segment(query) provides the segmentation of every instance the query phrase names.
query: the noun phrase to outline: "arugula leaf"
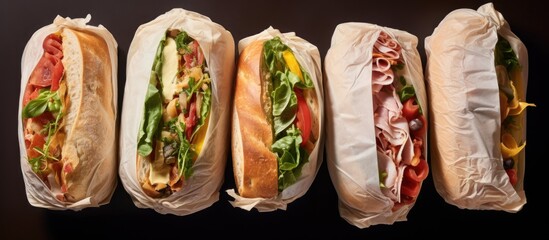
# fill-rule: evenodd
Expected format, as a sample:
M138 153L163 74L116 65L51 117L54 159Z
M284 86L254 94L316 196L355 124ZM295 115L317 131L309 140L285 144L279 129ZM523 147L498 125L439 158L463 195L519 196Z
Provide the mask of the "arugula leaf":
M177 51L182 51L185 53L189 53L193 51L189 48L188 44L192 42L193 40L185 31L181 31L176 37L175 39Z
M208 87L204 92L203 96L202 103L200 111L201 116L200 119L200 126L202 126L210 111L211 107L211 87ZM198 131L198 126L197 129L196 131Z
M162 118L162 102L159 90L153 85L149 83L145 101L144 112L144 116L141 125L138 140L138 153L142 156L148 156L152 152L153 148L153 138L156 134L159 128L160 123Z
M178 152L177 164L179 171L179 176L184 176L187 180L192 174L192 164L193 164L192 160L196 153L193 151L192 146L188 140L186 139L184 131L186 127L184 122L179 122L180 125L174 124L178 137L180 141Z

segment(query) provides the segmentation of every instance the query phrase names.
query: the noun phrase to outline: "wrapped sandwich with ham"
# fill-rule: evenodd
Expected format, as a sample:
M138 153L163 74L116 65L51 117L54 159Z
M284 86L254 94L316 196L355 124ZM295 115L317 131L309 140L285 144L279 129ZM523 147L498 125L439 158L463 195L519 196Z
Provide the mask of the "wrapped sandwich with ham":
M112 35L102 26L97 27L86 25L92 17L88 15L86 19L75 19L56 17L53 23L36 31L27 44L22 59L22 68L19 134L21 157L21 164L28 200L34 206L60 210L68 209L77 210L87 207L95 207L108 203L116 185L116 146L115 141L116 127L117 45Z
M427 56L427 79L430 87L433 132L431 136L435 143L432 147L433 177L436 189L447 202L460 208L500 210L511 212L518 212L526 202L524 190L525 154L526 136L526 107L534 105L525 102L528 71L528 57L526 48L517 36L512 32L508 23L492 4L488 3L480 7L477 11L470 9L458 9L448 14L429 37L425 41Z
M325 78L327 109L327 164L332 181L339 197L339 209L341 217L361 229L376 224L391 224L397 221L403 221L419 196L422 182L428 175L427 152L427 98L423 81L421 62L417 48L417 38L407 32L365 23L344 23L337 26L333 34L331 46L327 54L325 64L326 80Z
M233 166L238 195L232 189L227 192L236 199L232 205L248 210L254 207L261 211L272 211L278 209L286 209L287 204L305 194L311 184L322 161L322 108L322 91L319 53L316 47L291 33L282 34L273 28L269 28L261 33L241 40L239 44L240 53L233 106L232 147Z
M120 175L125 187L137 206L145 208L152 208L158 212L185 215L204 209L218 200L219 190L224 178L224 170L226 158L231 89L231 79L234 72L234 43L231 34L222 27L203 15L181 9L174 9L141 26L135 35L129 50L126 88L122 120L122 126Z

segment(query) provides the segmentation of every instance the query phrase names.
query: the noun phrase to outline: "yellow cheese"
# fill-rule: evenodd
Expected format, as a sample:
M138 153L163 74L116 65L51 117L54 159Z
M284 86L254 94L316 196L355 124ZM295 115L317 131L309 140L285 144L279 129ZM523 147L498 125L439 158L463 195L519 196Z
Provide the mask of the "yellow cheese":
M157 141L156 143L155 154L155 159L149 164L151 164L150 168L149 179L151 185L160 184L166 184L169 182L171 166L170 165L164 164L164 159L162 150L164 145L161 141Z
M192 143L195 144L195 151L197 156L199 155L203 147L204 142L208 127L209 121L209 114L207 118L206 116L205 122L198 131L195 136Z
M165 47L164 47L162 55L163 55L162 78L162 94L166 103L173 99L173 96L175 92L176 87L179 62L178 54L175 40L171 38L167 38Z
M303 78L301 70L297 61L294 55L290 50L287 50L283 52L283 57L287 65L291 72L295 74L299 77L302 82L303 80Z

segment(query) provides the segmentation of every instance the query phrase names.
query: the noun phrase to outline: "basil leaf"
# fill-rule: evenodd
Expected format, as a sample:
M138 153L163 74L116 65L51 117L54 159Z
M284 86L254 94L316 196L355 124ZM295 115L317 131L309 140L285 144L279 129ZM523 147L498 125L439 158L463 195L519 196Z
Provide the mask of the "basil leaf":
M25 118L30 118L38 116L45 112L48 106L48 103L53 96L58 94L56 92L52 93L51 91L47 90L41 90L38 96L34 99L28 102L26 106L23 108L22 113L22 117ZM56 98L59 99L59 97Z
M160 123L162 118L162 102L159 90L153 85L149 83L145 101L144 118L143 118L140 129L138 145L138 153L142 156L148 156L152 151L153 138L156 134L159 128Z

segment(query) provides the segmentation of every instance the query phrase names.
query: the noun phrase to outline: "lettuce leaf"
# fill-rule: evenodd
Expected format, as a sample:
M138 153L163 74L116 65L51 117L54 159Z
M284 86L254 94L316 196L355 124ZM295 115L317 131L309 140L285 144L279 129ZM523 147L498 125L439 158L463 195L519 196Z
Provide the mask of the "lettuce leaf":
M153 85L149 83L145 100L144 115L143 119L141 123L139 135L138 139L138 153L142 156L148 156L152 152L153 148L153 138L156 134L159 128L161 122L162 116L162 102L159 90Z

